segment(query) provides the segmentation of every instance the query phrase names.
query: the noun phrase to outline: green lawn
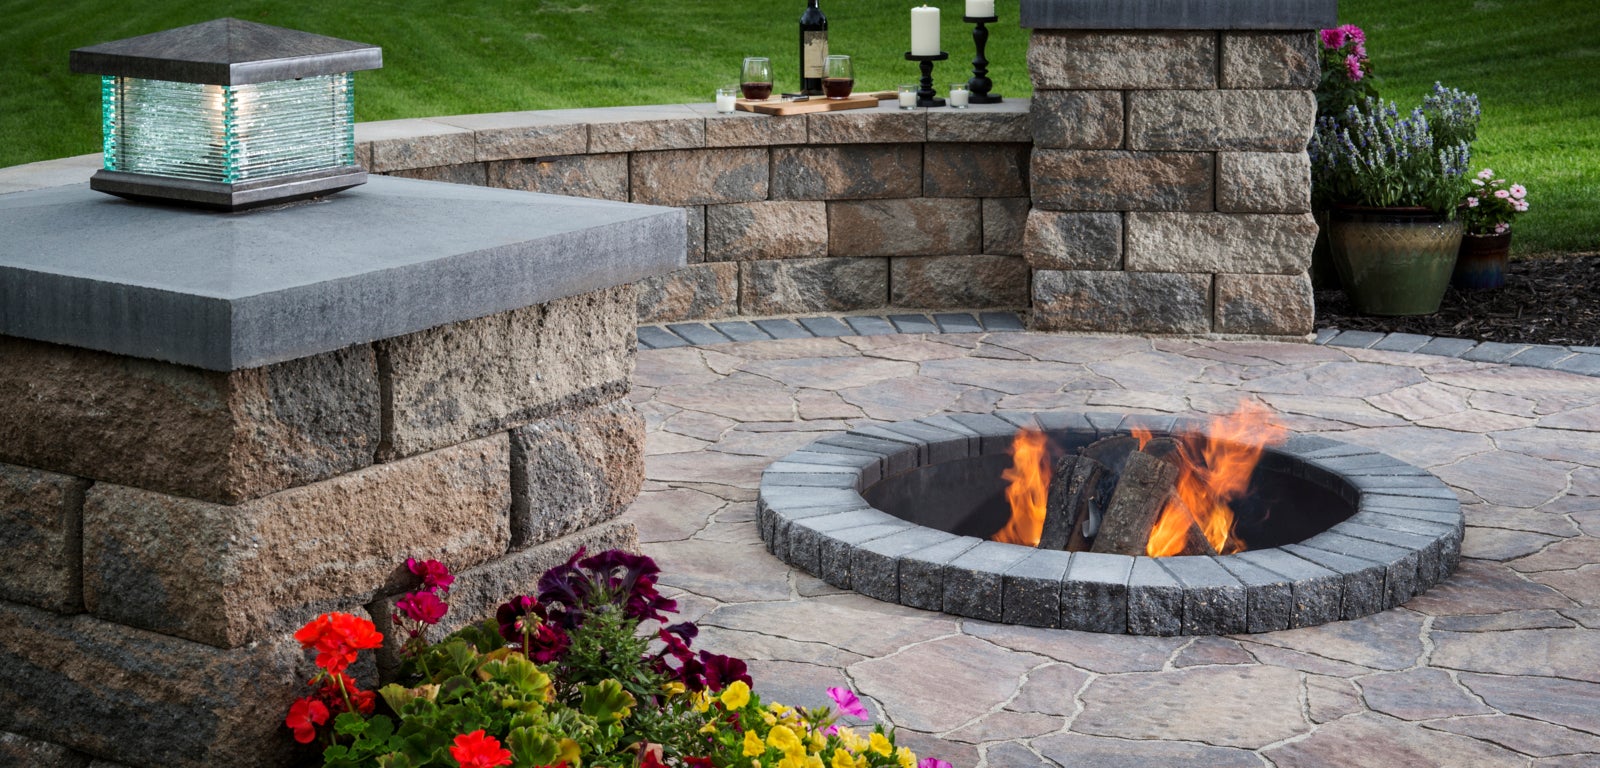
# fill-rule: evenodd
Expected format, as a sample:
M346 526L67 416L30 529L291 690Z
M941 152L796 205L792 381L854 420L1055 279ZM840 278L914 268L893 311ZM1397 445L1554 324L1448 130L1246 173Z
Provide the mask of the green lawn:
M295 2L284 0L156 0L110 5L100 0L0 0L0 142L0 167L98 150L98 79L66 72L69 49L228 15L377 44L385 48L385 69L357 75L360 120L562 107L709 101L716 85L734 80L742 56L767 55L774 59L779 89L796 87L799 0L515 0ZM1343 0L1340 18L1366 27L1385 95L1412 104L1437 80L1481 94L1486 109L1477 160L1530 187L1534 210L1518 224L1517 246L1521 252L1600 250L1600 102L1593 85L1600 70L1600 19L1591 0ZM909 45L909 5L878 0L821 0L830 20L833 51L856 56L858 87L875 90L915 79L915 66L902 58ZM1016 26L1017 0L1000 0L988 52L999 93L1026 96L1025 32ZM944 10L944 43L953 56L934 75L942 85L965 79L971 54L970 28L959 21L963 0L935 0Z

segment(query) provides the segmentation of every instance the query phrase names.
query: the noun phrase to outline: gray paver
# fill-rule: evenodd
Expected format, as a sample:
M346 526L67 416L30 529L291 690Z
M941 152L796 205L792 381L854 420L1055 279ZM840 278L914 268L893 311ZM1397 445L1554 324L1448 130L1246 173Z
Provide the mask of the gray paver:
M900 333L939 333L939 328L935 323L924 315L918 314L895 314L888 317Z
M651 348L655 349L688 346L689 342L659 326L639 326L636 331L641 345L647 345Z
M1325 345L1334 338L1338 336L1342 331L1336 328L1322 328L1317 331L1313 343L1319 345Z
M809 338L814 336L794 320L784 319L762 319L753 321L756 326L776 339L786 339Z
M711 323L711 326L734 341L739 342L769 340L773 338L753 323L745 321L724 321Z
M1557 363L1554 368L1561 371L1594 376L1600 376L1600 353L1592 353L1584 352L1565 359Z
M820 337L835 337L855 335L854 330L839 319L831 317L803 317L798 319L799 323L814 335Z
M1387 351L1410 352L1415 352L1431 341L1433 337L1418 334L1402 333L1389 333L1383 339L1372 345L1370 349Z
M985 330L976 317L970 314L962 313L940 313L933 316L935 322L943 333L978 333Z
M1510 364L1552 369L1561 361L1573 356L1573 352L1566 347L1553 345L1535 345L1527 348L1509 358L1506 362Z
M985 329L989 331L1021 331L1025 328L1018 314L1014 312L983 312L978 316Z
M719 344L731 341L732 340L710 326L702 323L674 323L666 326L667 330L671 331L696 346Z
M1461 355L1462 359L1480 362L1504 362L1516 354L1527 348L1529 345L1494 342L1483 342Z
M1370 331L1348 330L1342 332L1327 342L1328 346L1369 349L1384 338L1385 334Z
M874 335L889 335L899 333L898 329L884 317L876 316L847 316L842 319L854 330L857 335L867 336Z
M1478 342L1474 340L1455 338L1435 338L1416 351L1423 354L1460 358L1477 346Z

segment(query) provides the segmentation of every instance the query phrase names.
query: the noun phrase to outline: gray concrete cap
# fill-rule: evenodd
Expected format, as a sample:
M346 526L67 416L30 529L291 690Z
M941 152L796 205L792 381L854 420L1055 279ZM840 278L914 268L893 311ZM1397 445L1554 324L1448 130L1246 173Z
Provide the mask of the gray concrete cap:
M1021 0L1020 27L1031 29L1087 30L1091 29L1152 30L1214 29L1219 30L1313 30L1334 26L1337 22L1337 0L1194 0Z
M156 80L223 85L244 85L381 68L382 51L381 47L232 18L225 18L72 50L69 63L72 72L124 76Z
M686 262L682 210L426 181L375 176L363 187L314 202L237 215L137 203L104 196L81 184L0 196L0 334L226 371L290 360L624 284L673 270Z

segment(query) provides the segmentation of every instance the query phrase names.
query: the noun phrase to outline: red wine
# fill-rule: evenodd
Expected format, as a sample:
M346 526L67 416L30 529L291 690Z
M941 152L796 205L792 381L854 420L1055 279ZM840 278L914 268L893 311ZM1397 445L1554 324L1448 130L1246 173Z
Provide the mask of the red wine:
M744 98L754 100L764 100L770 97L773 88L773 84L769 82L765 83L760 83L746 82L741 84L742 94Z
M819 95L823 93L824 64L828 54L828 24L825 16L818 6L818 0L808 0L808 6L800 18L800 69L802 93L809 95Z
M855 81L851 78L822 78L822 88L828 99L842 99L850 96Z

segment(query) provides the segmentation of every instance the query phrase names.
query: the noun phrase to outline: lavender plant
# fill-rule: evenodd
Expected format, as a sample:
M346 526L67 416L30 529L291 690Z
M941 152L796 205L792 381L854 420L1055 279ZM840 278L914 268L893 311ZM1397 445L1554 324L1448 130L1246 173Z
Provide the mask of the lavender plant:
M1418 107L1403 116L1395 103L1372 97L1347 108L1342 115L1319 118L1309 149L1318 204L1347 204L1376 207L1426 207L1448 218L1453 215L1466 190L1466 179L1479 112L1476 96L1440 86Z

